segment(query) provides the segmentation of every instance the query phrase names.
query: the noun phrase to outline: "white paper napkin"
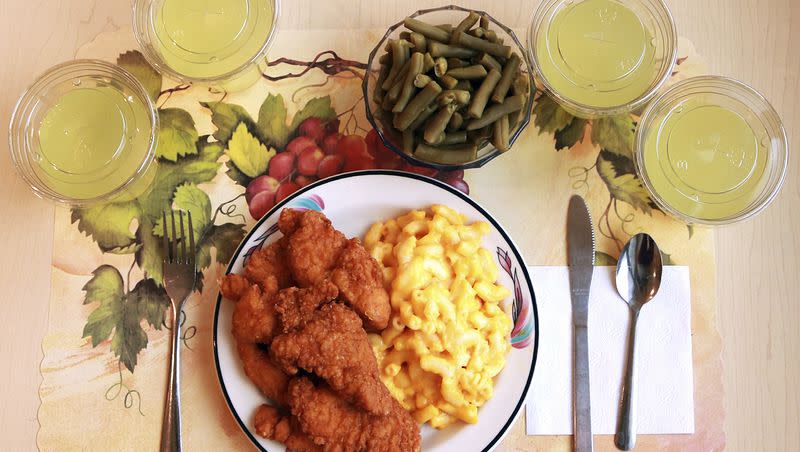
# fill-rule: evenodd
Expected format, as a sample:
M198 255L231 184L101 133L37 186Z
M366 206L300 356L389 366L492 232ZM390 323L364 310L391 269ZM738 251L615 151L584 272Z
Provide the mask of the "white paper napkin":
M689 269L685 267L665 267L658 295L641 310L637 331L637 382L638 386L637 415L637 430L639 434L686 434L694 432L693 386ZM572 392L572 321L567 267L530 267L538 306L540 343L535 372L527 403L526 425L528 435L571 435L573 431ZM624 369L629 316L627 307L616 292L613 267L596 267L594 273L589 304L589 348L592 419L593 434L614 434L616 427L620 390Z

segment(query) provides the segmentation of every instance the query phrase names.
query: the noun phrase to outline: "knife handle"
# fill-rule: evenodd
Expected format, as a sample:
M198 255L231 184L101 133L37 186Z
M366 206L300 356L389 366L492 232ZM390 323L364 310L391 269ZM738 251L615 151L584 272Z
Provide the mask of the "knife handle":
M588 332L586 326L575 326L574 331L574 395L573 399L574 409L574 451L579 452L593 452L591 419L590 386L590 379L588 353Z

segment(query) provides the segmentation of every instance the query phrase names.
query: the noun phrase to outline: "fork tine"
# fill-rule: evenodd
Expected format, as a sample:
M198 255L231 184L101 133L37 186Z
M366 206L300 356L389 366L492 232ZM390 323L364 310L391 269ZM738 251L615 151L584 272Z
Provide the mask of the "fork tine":
M167 224L166 215L166 211L162 211L163 241L163 247L164 245L163 254L163 258L164 262L171 262L172 258L172 251L170 245Z
M180 226L180 231L181 235L180 236L182 260L181 263L188 263L188 260L186 244L186 238L184 226L184 219L183 210L179 210Z
M178 253L176 240L179 240L176 231L176 225L174 213L174 210L171 210L171 215L172 237L172 241L174 245L170 246L171 253L174 251L174 261L177 262L178 260ZM174 250L173 249L174 246Z
M194 263L195 261L195 242L194 238L192 221L191 216L191 210L187 211L188 221L189 238L190 244L190 249L189 262Z

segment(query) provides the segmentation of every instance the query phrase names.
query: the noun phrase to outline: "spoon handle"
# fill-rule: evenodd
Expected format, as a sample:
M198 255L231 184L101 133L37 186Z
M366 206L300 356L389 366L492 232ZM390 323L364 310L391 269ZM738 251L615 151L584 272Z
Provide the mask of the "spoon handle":
M635 376L636 362L636 329L639 313L639 309L631 309L630 322L627 352L627 359L625 376L620 404L620 409L615 440L615 444L619 450L631 450L635 447L636 441L636 380Z

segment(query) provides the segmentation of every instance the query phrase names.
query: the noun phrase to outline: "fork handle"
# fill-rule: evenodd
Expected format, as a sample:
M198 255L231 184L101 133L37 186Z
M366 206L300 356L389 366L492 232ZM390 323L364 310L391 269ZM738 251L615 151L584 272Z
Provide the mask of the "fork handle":
M180 311L176 310L174 300L171 304L172 308L172 323L171 352L169 377L164 409L164 416L161 437L160 452L181 452L181 425L180 402L180 339L181 335L180 320Z

